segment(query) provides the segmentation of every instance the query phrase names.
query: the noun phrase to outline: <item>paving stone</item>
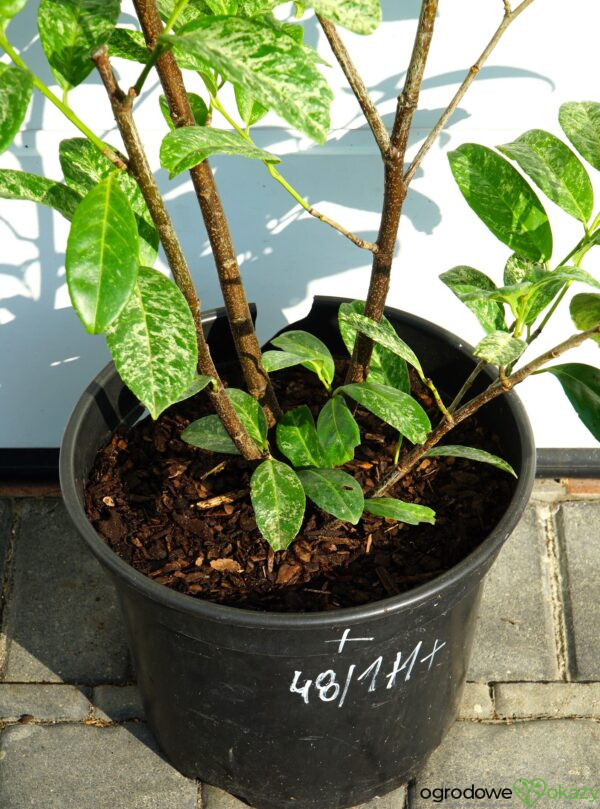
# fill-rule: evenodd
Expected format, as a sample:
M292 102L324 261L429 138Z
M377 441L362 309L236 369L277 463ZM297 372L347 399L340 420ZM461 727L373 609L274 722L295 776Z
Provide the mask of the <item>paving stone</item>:
M9 502L0 500L0 591L2 587L4 566L8 545L10 526L11 507Z
M494 689L497 716L510 718L545 717L556 718L579 717L600 718L600 683L509 683L496 685Z
M459 719L464 720L480 720L493 718L493 706L489 688L487 684L483 683L476 683L466 682L459 714Z
M226 792L213 786L202 785L202 805L203 809L247 809L247 805L238 799ZM385 796L374 799L366 803L353 808L355 809L404 809L406 802L406 788L402 787Z
M118 686L102 685L94 688L92 700L94 707L94 717L117 722L134 719L144 719L145 715L140 695L137 686Z
M565 499L567 492L566 481L545 478L535 480L531 497L531 501L546 502L554 502Z
M558 678L548 580L543 562L544 544L542 534L538 529L535 509L529 507L511 537L507 541L486 580L468 677L472 681L521 681L552 680Z
M23 682L71 682L82 683L122 682L128 680L128 655L115 593L112 584L76 534L61 502L57 500L24 501L19 533L16 540L13 592L7 611L5 630L8 636L8 649L4 680Z
M155 743L145 725L135 724L100 728L81 724L47 726L31 725L14 725L5 729L0 736L0 806L5 809L133 809L195 809L197 791L195 782L187 779L170 766L157 751Z
M575 803L562 797L553 796L548 790L563 788L598 788L598 774L600 770L600 724L590 720L540 720L513 724L461 722L455 724L443 743L433 754L415 785L413 809L430 809L434 806L433 795L422 794L422 790L440 788L505 788L512 790L516 779L542 779L546 785L546 794L539 807L555 806L566 807ZM523 809L520 797L514 792L509 799L493 799L473 800L449 795L443 802L443 807L507 807Z
M567 626L572 636L574 651L574 679L583 680L600 680L600 600L597 596L600 592L600 544L598 540L600 533L600 503L567 503L562 506L557 517L557 522L566 551L567 581L570 594L567 598Z
M39 720L46 721L83 721L87 716L91 706L89 701L90 689L80 689L74 686L58 684L46 685L7 683L0 683L0 720L7 721L17 721L24 715L29 715Z

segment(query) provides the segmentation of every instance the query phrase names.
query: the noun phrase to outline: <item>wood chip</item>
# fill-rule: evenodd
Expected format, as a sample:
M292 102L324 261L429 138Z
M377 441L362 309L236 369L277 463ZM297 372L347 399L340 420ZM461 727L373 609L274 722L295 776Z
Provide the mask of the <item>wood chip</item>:
M302 569L300 565L296 564L292 565L282 564L278 571L276 583L282 585L288 584L297 578Z
M109 496L106 496L102 498L102 502L108 507L114 507L115 505L113 498Z
M366 549L366 554L369 554L371 549L373 539L373 535L369 534L367 538Z
M204 480L213 475L217 474L223 470L227 466L227 461L223 461L200 476L200 481Z
M231 492L203 500L198 501L195 505L196 509L204 510L211 509L222 505L231 503L247 494L244 489L236 492Z
M243 572L243 568L236 560L229 558L223 558L219 559L215 559L210 562L210 567L220 572L226 572L239 573Z
M194 564L196 567L200 567L203 565L204 559L204 555L200 555L195 559Z

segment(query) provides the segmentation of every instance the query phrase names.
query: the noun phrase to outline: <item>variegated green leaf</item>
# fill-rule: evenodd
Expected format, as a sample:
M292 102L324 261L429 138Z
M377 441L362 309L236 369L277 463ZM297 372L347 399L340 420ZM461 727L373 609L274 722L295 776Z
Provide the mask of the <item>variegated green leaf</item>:
M383 324L377 323L369 318L357 312L345 312L340 315L340 319L347 322L351 327L371 338L379 345L387 349L401 358L417 370L420 376L423 376L421 364L413 350L396 334L394 330Z
M56 210L64 216L67 220L71 221L82 198L77 192L62 183L32 174L16 170L2 169L0 173L0 197L9 199L33 201L47 206Z
M381 22L382 17L381 4L380 0L303 0L303 6L311 7L321 16L355 33L362 34L371 34Z
M200 127L205 126L209 116L209 111L207 106L202 97L195 93L189 92L188 98L196 124ZM164 118L170 130L175 128L170 115L167 100L162 94L159 99L160 108Z
M255 514L257 525L262 535L270 545L274 551L284 550L289 546L300 530L305 512L305 494L301 483L293 469L286 464L272 458L260 464L254 472L251 479L251 499Z
M211 377L206 375L197 375L190 384L177 400L179 403L193 397L203 390L210 384L215 384L215 380Z
M0 64L0 152L4 151L11 145L23 122L31 99L33 87L33 79L31 73L18 67L14 67L4 64Z
M139 31L117 27L113 30L108 43L110 58L115 57L122 58L144 64L147 62L150 52L146 45L143 33Z
M135 218L128 199L114 174L93 187L75 211L67 243L65 264L68 288L73 306L88 332L100 333L106 330L123 309L134 289L139 265L139 242Z
M560 107L559 114L559 122L564 132L580 154L596 169L600 171L600 103L594 102L567 102Z
M346 384L338 390L352 398L376 416L399 431L401 435L405 436L414 444L419 444L426 440L428 434L431 429L431 423L425 411L417 401L408 394L391 387L370 382Z
M582 331L591 329L600 324L600 295L595 293L581 293L574 296L570 303L570 313L575 326ZM600 345L600 333L591 338Z
M121 313L107 332L107 342L118 372L122 379L155 419L169 406L179 400L194 380L198 357L195 324L186 300L176 285L158 271L147 268L140 268L134 290Z
M0 0L0 20L8 20L20 13L27 3L27 0Z
M490 464L510 474L516 478L517 474L509 463L497 456L486 451L480 449L457 445L438 445L429 450L425 454L426 457L455 457Z
M171 178L203 161L213 154L226 154L261 160L270 163L280 163L280 158L273 154L256 147L236 133L204 126L177 128L168 133L163 140L160 151L160 158L162 167L168 170Z
M93 51L101 45L109 41L117 20L120 9L120 0L41 0L38 12L38 27L43 48L56 80L64 90L76 86L84 80L94 67L91 57Z
M328 400L319 413L317 421L317 434L328 466L340 466L354 458L354 448L360 444L360 433L358 425L342 396L337 395Z
M226 392L241 423L248 434L258 446L261 449L266 449L268 445L267 438L268 427L265 415L258 401L245 391L235 388L228 388Z
M415 525L424 522L431 524L435 524L435 511L428 507L417 504L404 502L394 498L386 497L379 498L366 498L364 504L364 510L369 513L408 524Z
M228 80L242 87L261 105L275 112L302 132L319 142L324 142L330 125L329 110L333 94L314 62L307 58L306 48L299 45L286 33L256 20L233 17L208 17L197 21L181 35L170 35L164 38L173 46L176 56L183 56L188 62L196 60L196 69L204 70L211 66Z
M600 441L600 370L591 366L580 363L567 363L546 368L537 373L549 373L556 377L580 419L597 441Z
M360 520L364 509L364 497L361 487L353 477L344 471L335 469L307 469L298 471L298 475L307 497L313 501L319 508L339 519L349 522L354 525Z
M501 331L494 331L487 335L474 349L474 355L479 357L487 362L500 366L506 366L516 361L521 355L527 346L525 342L519 339L512 337L509 333Z
M306 405L302 405L286 412L278 422L276 430L277 445L282 454L286 456L295 467L311 466L316 467L325 466L325 460L311 411Z
M208 451L226 454L238 455L240 454L218 416L214 415L210 415L201 418L191 423L181 434L181 438L189 444Z
M507 330L505 319L504 308L499 302L482 299L472 300L465 296L481 290L496 290L495 284L487 275L469 266L457 266L439 276L441 281L470 309L486 332L501 330Z
M303 366L316 373L327 388L329 388L334 379L335 369L334 361L328 348L320 339L309 333L301 330L289 330L272 339L271 343L281 349L283 353L296 356L300 359ZM273 352L264 352L269 355L268 363L271 368L278 362L278 358L270 356ZM278 367L290 367L290 364Z

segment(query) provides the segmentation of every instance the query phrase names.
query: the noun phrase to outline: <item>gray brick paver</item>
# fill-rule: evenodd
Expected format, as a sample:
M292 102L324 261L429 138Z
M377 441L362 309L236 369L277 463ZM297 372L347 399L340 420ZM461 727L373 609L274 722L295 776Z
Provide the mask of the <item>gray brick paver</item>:
M494 686L496 711L500 718L520 718L535 717L564 718L573 716L591 718L600 718L600 683L582 683L559 682L555 683L504 683Z
M247 809L247 805L238 799L226 792L218 788L207 785L203 785L202 790L202 809ZM406 801L406 788L402 787L386 795L372 800L359 806L354 807L354 809L404 809Z
M16 540L13 593L4 623L9 640L4 680L23 682L74 682L79 683L124 682L128 676L128 655L115 593L110 581L76 534L60 500L30 500L24 502L19 533Z
M120 686L102 685L94 688L92 699L94 707L94 717L117 722L134 719L144 719L145 715L139 691L137 686Z
M196 809L196 784L173 769L157 751L155 743L146 727L138 724L99 728L94 726L69 724L52 726L14 725L5 729L0 737L0 806L4 809L130 809Z
M11 526L11 505L8 501L0 500L0 589L1 591L4 574L4 567L9 540L9 534Z
M573 634L574 648L574 680L600 680L600 503L567 503L562 505L557 518L557 522L565 548L569 593L567 600L569 606L567 630Z
M58 684L47 685L6 683L0 683L0 721L18 721L23 715L28 715L42 721L83 721L87 716L91 708L90 699L91 689L80 689L74 686Z
M486 580L467 680L480 681L528 681L556 679L558 674L547 577L542 561L544 541L538 528L535 509L528 507L520 523L507 541Z

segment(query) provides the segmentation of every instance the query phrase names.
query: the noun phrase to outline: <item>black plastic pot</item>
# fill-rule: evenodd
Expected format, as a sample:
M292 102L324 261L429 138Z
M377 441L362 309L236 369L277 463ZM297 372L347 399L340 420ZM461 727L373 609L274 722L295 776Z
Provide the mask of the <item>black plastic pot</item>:
M150 580L116 557L88 522L82 505L84 483L96 452L119 424L135 422L141 410L110 364L96 377L76 406L65 433L60 460L61 483L66 506L83 539L113 579L120 599L146 714L162 750L179 771L225 789L260 809L339 809L361 803L403 784L423 766L454 720L464 684L483 577L519 519L528 500L534 476L534 446L529 422L518 398L512 393L490 404L482 414L502 439L504 457L518 470L519 480L509 508L492 532L471 555L444 575L407 593L362 607L317 614L262 613L215 605L173 591ZM452 394L474 365L467 346L452 335L416 317L389 308L387 315L440 387ZM317 298L308 317L292 327L308 329L326 341L333 351L343 351L336 325L340 299ZM231 342L221 312L206 317L206 330L217 362L231 358Z

